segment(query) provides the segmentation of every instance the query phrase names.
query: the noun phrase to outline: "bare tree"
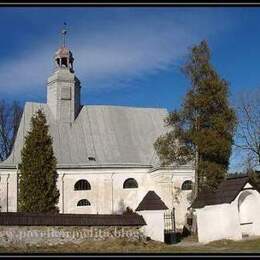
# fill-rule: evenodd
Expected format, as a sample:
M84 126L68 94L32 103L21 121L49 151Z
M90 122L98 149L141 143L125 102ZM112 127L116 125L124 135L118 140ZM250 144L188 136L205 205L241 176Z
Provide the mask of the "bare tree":
M240 149L246 153L246 157L244 160L246 168L250 168L252 169L260 165L260 89L256 89L256 90L244 92L240 94L236 106L237 114L239 122L237 129L237 136L235 146Z
M4 161L10 154L13 146L19 126L23 110L22 109L18 102L15 101L11 103L7 103L6 101L2 100L0 102L0 161Z

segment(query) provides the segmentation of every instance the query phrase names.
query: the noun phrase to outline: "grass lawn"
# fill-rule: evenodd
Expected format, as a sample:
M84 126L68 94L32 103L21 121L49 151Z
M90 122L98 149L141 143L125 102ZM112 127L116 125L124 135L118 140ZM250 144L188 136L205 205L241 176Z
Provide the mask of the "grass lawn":
M189 239L180 244L170 245L154 241L142 242L127 242L126 240L100 241L85 242L80 244L68 244L48 246L30 246L26 245L22 247L18 247L14 245L9 247L0 247L0 253L87 253L156 253L260 253L260 238L241 241L233 241L225 240L214 242L204 245L199 244Z

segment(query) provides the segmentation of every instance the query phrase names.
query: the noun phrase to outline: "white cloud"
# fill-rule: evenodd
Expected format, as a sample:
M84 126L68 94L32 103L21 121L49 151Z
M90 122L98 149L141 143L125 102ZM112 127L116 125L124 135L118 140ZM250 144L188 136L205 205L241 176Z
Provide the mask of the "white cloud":
M186 53L188 47L192 44L198 41L227 29L223 24L223 19L220 23L218 15L203 13L206 15L200 17L196 14L185 16L177 16L167 13L167 15L157 15L139 16L134 20L132 16L128 18L118 18L94 30L88 30L89 26L88 21L82 22L81 26L71 33L70 40L75 60L75 70L83 85L87 84L88 88L99 88L106 87L117 88L122 86L121 79L128 80L134 79L150 73L155 73L159 70L164 70L177 61ZM0 65L0 93L6 94L16 92L22 93L25 91L36 91L36 88L45 87L48 76L51 74L53 66L51 60L55 50L55 43L48 43L48 39L41 39L40 44L39 42L23 53L14 58L14 56Z

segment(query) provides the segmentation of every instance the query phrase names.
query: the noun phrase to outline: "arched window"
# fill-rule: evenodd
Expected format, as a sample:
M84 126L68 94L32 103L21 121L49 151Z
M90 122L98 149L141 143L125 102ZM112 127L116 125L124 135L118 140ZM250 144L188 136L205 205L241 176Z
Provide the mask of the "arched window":
M187 180L183 182L181 189L184 190L192 190L192 181L188 180Z
M129 188L138 188L138 184L136 180L132 178L130 178L126 180L125 181L123 185L123 187L124 189Z
M91 204L90 203L87 199L83 199L79 201L78 200L77 206L90 206Z
M62 68L63 66L67 67L67 58L61 58L61 64Z
M257 204L257 199L255 198L254 193L251 193L251 191L242 191L238 199L238 207L239 219L242 233L244 233L248 235L250 235L250 226L254 225L255 220L259 219L255 209L255 208L259 206L259 201Z
M79 180L79 182L78 180L74 186L74 190L91 190L91 186L89 182L86 180Z

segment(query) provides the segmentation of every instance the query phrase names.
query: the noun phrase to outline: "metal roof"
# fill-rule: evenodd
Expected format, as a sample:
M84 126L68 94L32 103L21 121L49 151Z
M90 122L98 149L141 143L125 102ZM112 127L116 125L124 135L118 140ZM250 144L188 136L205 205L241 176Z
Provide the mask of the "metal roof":
M50 133L53 138L53 146L58 165L75 166L81 165L85 167L92 166L112 165L119 166L158 166L159 160L153 148L153 144L158 137L167 131L163 121L168 113L166 109L156 108L144 108L117 106L91 105L83 106L78 116L72 124L63 124L55 121L47 104L26 102L25 106L12 153L7 160L0 164L0 168L4 168L13 167L19 163L21 159L21 152L24 142L24 138L30 127L31 116L41 107L46 116ZM89 160L89 157L94 157L96 160Z

